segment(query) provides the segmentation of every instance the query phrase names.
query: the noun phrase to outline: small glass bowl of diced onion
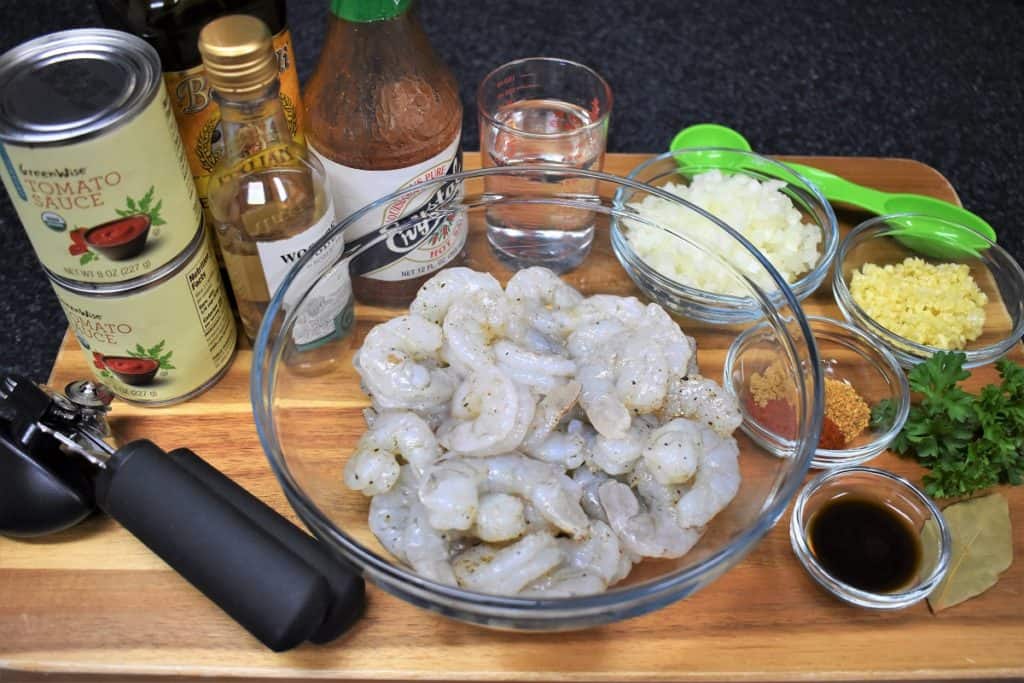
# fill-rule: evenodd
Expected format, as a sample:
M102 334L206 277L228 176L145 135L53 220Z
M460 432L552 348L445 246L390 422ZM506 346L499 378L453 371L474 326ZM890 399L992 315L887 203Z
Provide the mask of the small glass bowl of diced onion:
M659 155L637 166L627 177L649 185L653 190L619 188L614 203L635 214L635 219L612 219L611 242L617 258L635 283L650 297L679 315L706 322L730 324L755 320L764 314L748 295L750 285L738 279L743 276L772 300L782 300L781 293L763 274L765 268L748 252L740 253L735 247L737 239L749 242L780 272L800 301L811 295L825 279L838 245L837 221L831 206L815 186L783 163L750 152L712 148L689 148ZM675 239L656 226L666 226L684 239Z

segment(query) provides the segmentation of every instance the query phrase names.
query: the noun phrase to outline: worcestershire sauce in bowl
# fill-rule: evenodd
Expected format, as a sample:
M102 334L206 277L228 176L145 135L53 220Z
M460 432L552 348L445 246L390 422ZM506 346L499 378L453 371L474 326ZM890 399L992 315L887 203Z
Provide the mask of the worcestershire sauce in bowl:
M876 593L894 593L912 583L917 577L922 560L922 550L919 535L906 518L880 501L868 498L841 496L826 503L815 513L809 523L809 538L811 550L819 563L833 578L859 589Z

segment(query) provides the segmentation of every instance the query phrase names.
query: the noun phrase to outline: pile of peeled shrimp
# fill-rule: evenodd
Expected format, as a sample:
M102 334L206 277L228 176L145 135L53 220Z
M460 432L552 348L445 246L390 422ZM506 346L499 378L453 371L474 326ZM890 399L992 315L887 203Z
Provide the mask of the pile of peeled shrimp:
M389 552L428 579L486 593L554 597L597 593L622 580L642 557L681 557L697 543L709 521L733 499L740 485L737 444L731 435L742 420L735 402L714 381L699 376L694 343L659 305L608 295L583 296L548 269L534 267L517 272L504 289L491 275L466 268L445 269L422 286L408 313L373 327L353 361L374 408L365 412L368 428L344 468L345 485L370 497L369 527Z

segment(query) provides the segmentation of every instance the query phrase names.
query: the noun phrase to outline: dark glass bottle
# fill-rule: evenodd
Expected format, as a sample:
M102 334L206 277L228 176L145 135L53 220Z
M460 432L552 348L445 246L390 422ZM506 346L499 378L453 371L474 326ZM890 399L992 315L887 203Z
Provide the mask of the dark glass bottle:
M302 142L301 98L291 38L286 22L285 0L95 0L103 20L111 27L138 35L151 44L160 55L167 89L200 198L209 219L208 185L210 176L224 152L219 109L212 96L198 48L199 34L205 25L216 18L231 14L248 14L261 19L271 31L278 64L281 103L287 117L290 131L298 142Z

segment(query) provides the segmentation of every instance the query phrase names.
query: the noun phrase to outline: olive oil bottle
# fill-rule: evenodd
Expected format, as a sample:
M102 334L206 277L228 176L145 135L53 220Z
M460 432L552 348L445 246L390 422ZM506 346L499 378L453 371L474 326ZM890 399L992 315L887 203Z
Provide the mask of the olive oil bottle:
M271 296L301 256L330 230L335 215L331 196L326 190L324 169L302 144L293 141L278 94L279 84L271 33L260 19L246 15L231 15L211 21L199 35L199 45L214 98L220 107L224 152L211 177L209 195L214 224L246 334L254 339ZM352 323L352 298L347 263L339 261L343 248L341 235L318 248L312 260L298 273L289 291L297 294L282 301L286 313L298 306L296 322L291 330L293 353L285 359L293 365L320 366L337 358L337 341L344 337ZM311 290L303 300L298 299L306 290Z

